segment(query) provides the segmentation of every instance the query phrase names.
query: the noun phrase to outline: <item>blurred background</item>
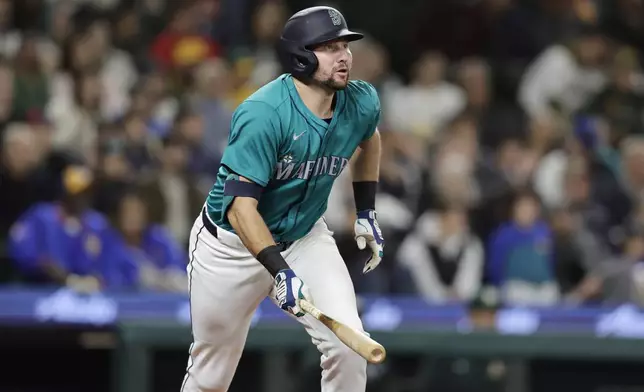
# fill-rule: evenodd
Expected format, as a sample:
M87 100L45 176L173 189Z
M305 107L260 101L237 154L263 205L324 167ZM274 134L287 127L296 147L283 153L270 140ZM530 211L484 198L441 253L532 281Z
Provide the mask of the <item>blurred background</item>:
M285 19L302 8L322 4L338 7L352 28L368 36L353 45L353 78L367 80L378 88L382 105L383 156L377 209L386 244L384 262L367 276L360 273L367 255L357 250L352 234L355 209L348 170L336 182L326 216L354 279L366 328L390 350L384 365L369 366L369 392L484 391L531 392L643 392L644 328L644 177L644 0L340 0L324 3L301 0L0 0L0 360L0 392L117 392L179 391L188 355L190 335L186 271L188 232L213 182L226 143L232 111L241 101L282 72L274 48ZM319 391L319 355L302 329L268 302L259 309L231 392Z

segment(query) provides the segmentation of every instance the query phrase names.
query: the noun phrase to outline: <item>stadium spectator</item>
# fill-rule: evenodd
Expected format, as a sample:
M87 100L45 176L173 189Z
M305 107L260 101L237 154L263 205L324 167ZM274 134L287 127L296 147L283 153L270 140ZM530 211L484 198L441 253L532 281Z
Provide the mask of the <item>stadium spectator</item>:
M409 274L417 292L427 301L435 303L471 301L477 296L481 286L484 264L484 249L480 240L469 230L466 211L461 207L447 207L426 212L418 219L413 231L407 236L398 250L398 260Z
M14 65L12 111L11 118L17 121L40 122L45 118L45 108L47 104L49 95L49 90L48 79L41 66L40 60L36 45L38 44L35 36L23 36L20 47L13 59Z
M158 140L149 133L145 117L136 112L129 112L124 118L122 123L124 134L124 154L131 168L138 174L144 174L154 169L155 158L159 150Z
M25 123L11 123L2 135L2 148L0 156L3 160L0 164L0 183L2 187L0 194L0 236L4 239L9 234L9 229L18 218L22 214L34 204L43 201L42 197L45 193L44 191L48 184L40 166L41 163L38 158L35 135L31 128Z
M588 27L579 36L568 43L551 45L538 56L525 72L519 86L518 98L523 108L532 120L543 122L557 121L561 116L566 117L574 114L581 109L598 93L603 89L607 82L606 77L603 72L603 64L606 59L607 46L604 36L593 27Z
M388 113L388 126L393 130L411 135L422 145L436 139L443 127L452 120L466 107L466 97L461 88L446 80L448 61L441 53L429 52L422 55L415 63L412 72L412 80L410 84L392 92L384 103L383 110Z
M227 143L228 130L231 121L234 108L231 97L233 87L230 80L231 70L229 65L224 59L216 59L203 62L200 66L195 69L195 89L190 99L191 108L203 119L203 137L202 142L205 153L213 167L217 167Z
M603 278L601 268L601 264L610 258L610 254L598 237L586 229L580 221L568 210L564 208L551 211L551 225L553 232L553 250L557 281L564 301L570 305L589 304L600 300L602 292Z
M519 139L509 138L499 144L497 148L488 152L481 151L475 175L479 195L477 201L470 210L471 228L479 238L488 239L492 233L507 217L515 190L523 188L527 186L532 173L536 158L534 153Z
M608 240L612 226L611 225L610 211L592 199L590 173L585 160L579 158L571 160L567 166L564 179L565 204L575 220L580 230L586 230L596 235L598 240L604 238ZM601 246L610 246L609 241L601 241Z
M288 11L282 1L267 1L261 3L254 12L252 20L252 30L254 34L254 44L252 47L252 55L255 65L251 71L250 81L253 85L260 86L270 81L276 75L281 73L282 69L275 48L283 26L287 18Z
M94 201L94 207L103 213L109 215L115 211L120 200L127 191L135 187L135 172L131 166L126 155L126 140L117 136L111 135L100 145L99 160L99 165L96 170L96 181ZM104 130L105 134L110 131Z
M469 4L427 4L428 14L412 16L437 23L410 26L382 34L388 12L379 9L370 20L360 21L360 14L347 10L369 37L352 45L355 66L351 77L368 80L378 89L383 109L380 125L383 143L378 207L381 226L387 242L382 271L366 275L360 273L365 254L356 248L351 224L354 211L348 174L337 183L329 206L328 219L360 292L406 292L398 269L405 252L398 250L405 239L424 234L420 220L447 202L467 216L467 230L488 248L502 237L517 239L522 231L512 219L513 196L524 187L533 187L543 202L543 217L553 217L552 247L548 257L529 246L531 256L556 263L543 270L548 282L561 285L561 298L577 304L612 296L596 287L611 284L597 265L620 265L633 225L642 221L641 140L644 115L640 41L633 34L641 27L636 2L596 6L591 2L488 0ZM195 0L177 2L112 0L96 2L15 2L0 0L0 133L4 144L0 174L4 241L13 222L33 206L61 200L63 174L68 166L80 164L94 171L92 206L103 214L117 214L125 197L136 191L145 196L150 221L167 231L178 243L186 245L187 229L211 184L227 141L229 124L236 104L282 71L274 49L280 28L291 11L287 1ZM499 282L499 258L486 248L481 285ZM533 240L547 223L536 220L527 239ZM515 209L531 216L529 202ZM514 228L513 235L501 235L501 226ZM451 34L426 34L429 30Z
M609 142L614 145L625 137L634 134L642 134L644 130L644 119L642 115L644 108L644 99L642 95L643 83L640 74L640 67L636 53L633 49L626 47L620 47L615 54L609 74L609 84L595 97L590 101L583 111L594 116L603 116L606 121L611 124L610 137Z
M548 224L543 220L540 209L540 201L534 193L529 191L521 191L517 195L513 204L512 220L500 226L491 237L488 244L487 272L491 283L500 289L503 303L525 305L529 304L554 305L559 299L559 290L556 282L555 267L553 263L552 234Z
M89 71L80 74L72 81L74 88L72 102L67 106L60 105L51 112L49 117L52 122L53 127L52 144L55 149L65 150L83 158L91 166L95 168L97 156L97 146L98 132L94 116L100 105L101 84L97 73Z
M201 211L206 193L199 189L196 179L187 172L187 166L189 150L186 144L176 136L171 136L163 140L164 146L160 155L161 166L159 172L146 179L141 179L140 193L146 204L151 222L167 228L177 242L187 249L189 232L195 217Z
M64 198L59 202L45 202L35 204L16 221L10 230L8 252L25 282L68 285L76 287L87 286L95 290L101 287L101 279L104 265L100 262L103 249L101 242L102 235L108 223L103 215L89 208L90 195L93 176L88 168L72 166L66 169L63 174Z
M205 146L204 141L204 119L195 111L190 108L187 108L178 114L175 120L174 132L183 140L189 151L188 172L200 178L205 177L212 180L216 175L218 171L218 161L213 161L213 156L208 153L211 146Z
M602 265L603 287L603 298L606 305L615 305L625 303L634 303L640 305L644 305L644 277L642 267L642 263L644 260L644 234L640 228L636 227L628 227L625 233L625 239L623 243L623 251L620 256L605 261Z
M633 200L640 200L644 195L644 137L638 136L634 136L628 138L623 141L621 154L622 158L622 174L623 184L628 195Z
M108 287L113 288L184 292L188 290L186 271L188 258L187 251L181 247L164 226L151 223L148 219L147 208L142 198L134 193L128 193L120 200L119 209L113 218L111 227L103 232L102 238L105 251L102 256L108 272L105 277Z
M157 65L168 70L183 70L187 67L193 66L204 60L220 55L221 48L212 38L200 31L201 26L193 22L200 18L199 14L201 10L193 0L174 3L175 10L167 27L154 41L151 48L151 55Z
M0 57L13 57L18 48L21 37L20 31L14 27L13 20L14 9L12 0L0 0Z

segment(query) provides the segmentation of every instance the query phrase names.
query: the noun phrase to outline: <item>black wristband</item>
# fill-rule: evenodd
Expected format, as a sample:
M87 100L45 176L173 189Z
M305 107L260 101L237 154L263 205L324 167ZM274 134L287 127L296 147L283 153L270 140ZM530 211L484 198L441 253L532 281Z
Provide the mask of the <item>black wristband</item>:
M375 204L377 189L378 181L360 181L358 182L353 182L354 199L355 201L357 211L371 210L375 210Z
M290 268L282 256L280 252L280 248L276 245L272 245L267 247L260 251L256 258L269 272L274 278L280 270Z

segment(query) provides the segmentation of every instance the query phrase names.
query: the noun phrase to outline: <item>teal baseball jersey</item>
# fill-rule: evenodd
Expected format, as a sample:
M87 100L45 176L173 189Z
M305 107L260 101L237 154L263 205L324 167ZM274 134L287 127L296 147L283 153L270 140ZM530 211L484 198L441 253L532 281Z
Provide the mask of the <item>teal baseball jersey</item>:
M217 178L207 198L207 211L211 220L221 228L234 232L226 216L226 212L234 197L224 195L225 181L242 176L262 186L264 190L258 204L258 209L277 243L294 241L306 235L326 210L328 198L335 180L347 166L360 143L373 135L380 119L380 102L375 88L365 81L351 81L344 90L337 92L333 117L326 121L314 115L300 98L290 74L284 74L262 87L240 104L233 115L227 147L224 152Z

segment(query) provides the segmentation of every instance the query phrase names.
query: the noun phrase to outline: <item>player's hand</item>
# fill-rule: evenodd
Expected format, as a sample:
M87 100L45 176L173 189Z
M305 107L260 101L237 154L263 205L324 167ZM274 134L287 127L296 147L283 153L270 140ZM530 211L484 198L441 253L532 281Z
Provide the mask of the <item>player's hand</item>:
M312 303L308 288L301 279L296 276L293 270L289 269L283 269L276 274L274 282L277 304L281 309L294 315L297 317L301 317L305 314L299 306L299 302L302 298Z
M364 250L368 244L372 252L372 255L367 261L363 269L363 273L367 273L376 268L381 261L383 256L384 244L384 240L380 228L378 224L376 211L372 210L367 210L358 212L356 221L354 227L355 238L359 249Z

